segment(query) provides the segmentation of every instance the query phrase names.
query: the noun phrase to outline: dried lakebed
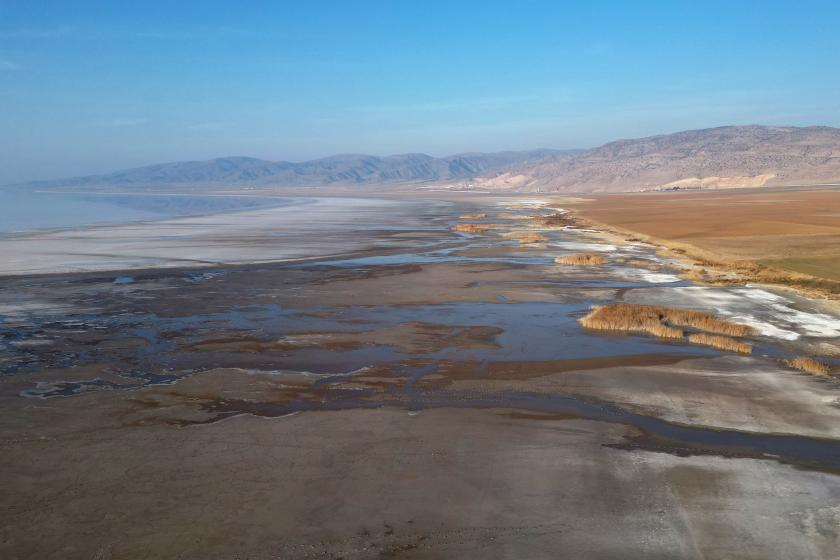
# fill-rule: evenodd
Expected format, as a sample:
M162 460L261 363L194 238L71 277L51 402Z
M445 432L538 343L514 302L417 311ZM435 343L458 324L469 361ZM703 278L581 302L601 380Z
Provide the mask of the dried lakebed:
M0 381L3 491L0 552L4 558L441 558L597 557L602 558L828 558L840 547L840 388L834 374L817 376L787 368L784 359L810 354L837 371L839 319L819 303L754 287L709 287L681 281L673 264L647 245L615 242L563 222L562 200L499 198L445 201L323 201L306 224L283 208L233 215L171 220L161 255L143 254L163 268L139 268L135 244L119 252L128 230L105 236L100 227L78 235L81 243L118 243L89 261L63 256L58 268L79 267L83 272L9 277L0 280ZM588 331L578 322L594 306L614 303L696 308L751 327L749 356L643 334ZM67 234L40 234L24 240L41 257L73 243ZM216 246L215 222L257 248L249 255ZM607 262L591 266L559 265L554 259L579 253L600 253ZM192 251L219 258L217 265L178 267Z

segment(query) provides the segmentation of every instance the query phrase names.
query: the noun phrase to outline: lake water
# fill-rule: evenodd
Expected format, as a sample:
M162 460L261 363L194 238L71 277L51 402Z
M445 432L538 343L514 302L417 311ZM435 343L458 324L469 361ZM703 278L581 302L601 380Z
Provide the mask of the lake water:
M12 233L38 229L69 228L89 225L154 219L168 217L209 214L305 203L305 199L294 199L274 197L203 195L127 194L82 194L39 192L28 192L16 190L0 190L0 233Z

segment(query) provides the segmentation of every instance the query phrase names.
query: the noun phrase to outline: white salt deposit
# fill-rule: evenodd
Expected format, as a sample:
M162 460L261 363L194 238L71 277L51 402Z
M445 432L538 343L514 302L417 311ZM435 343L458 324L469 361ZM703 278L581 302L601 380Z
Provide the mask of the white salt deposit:
M733 320L756 328L762 335L787 340L796 340L802 336L831 338L840 336L840 318L824 313L805 311L794 308L795 302L789 298L755 287L734 288L681 287L671 289L684 306L701 308L712 310Z
M548 244L549 247L561 249L576 252L615 252L619 248L615 245L600 243L572 242L553 242Z

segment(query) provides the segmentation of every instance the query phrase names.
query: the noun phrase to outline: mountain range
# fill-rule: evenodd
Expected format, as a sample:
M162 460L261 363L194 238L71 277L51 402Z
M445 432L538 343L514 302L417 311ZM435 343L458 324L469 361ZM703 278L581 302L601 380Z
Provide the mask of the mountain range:
M490 153L470 153L438 158L423 154L406 154L383 157L349 154L297 163L237 157L154 165L105 174L25 184L27 188L70 188L79 189L200 187L233 189L275 187L291 187L401 185L416 183L466 183L478 188L538 192L598 192L840 183L840 129L828 127L787 127L751 125L710 128L613 142L587 150L539 150Z
M731 126L681 132L638 139L615 141L593 149L573 154L552 154L539 161L515 164L506 169L477 179L476 184L486 187L531 191L562 192L601 192L664 189L748 187L840 183L840 129L827 127L784 127L751 125L747 126Z
M30 183L26 185L37 188L131 188L184 186L225 187L271 186L288 187L303 187L337 185L372 185L440 181L445 182L472 178L516 165L523 165L564 154L560 151L540 149L530 151L487 153L470 153L437 158L424 154L406 154L381 157L368 155L346 154L297 163L285 161L271 161L247 157L228 157L202 161L190 161L153 165L104 174Z

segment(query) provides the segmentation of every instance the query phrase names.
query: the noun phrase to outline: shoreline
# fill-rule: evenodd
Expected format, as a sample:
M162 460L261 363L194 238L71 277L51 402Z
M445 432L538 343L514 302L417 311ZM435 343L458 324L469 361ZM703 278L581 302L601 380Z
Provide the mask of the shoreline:
M416 223L426 214L422 211L411 213L412 201L400 202L379 198L327 197L281 197L298 203L222 212L133 221L120 224L92 224L76 227L35 230L0 237L0 257L5 262L0 277L12 277L93 272L121 272L165 268L191 268L291 262L335 258L371 249L392 226L385 222L379 232L376 227L382 215L395 222Z
M211 216L232 214L280 207L304 205L315 201L319 197L287 196L219 194L155 193L97 192L93 193L80 191L31 191L40 194L78 195L83 196L115 196L158 197L162 196L171 197L202 198L272 198L292 200L299 199L300 203L284 204L267 204L254 207L234 207L217 211L213 211L190 213L161 214L123 219L124 220L105 221L63 226L47 226L8 231L0 231L0 240L40 234L58 233L69 231L83 231L88 229L114 227L122 225L140 225L184 218L198 218Z

